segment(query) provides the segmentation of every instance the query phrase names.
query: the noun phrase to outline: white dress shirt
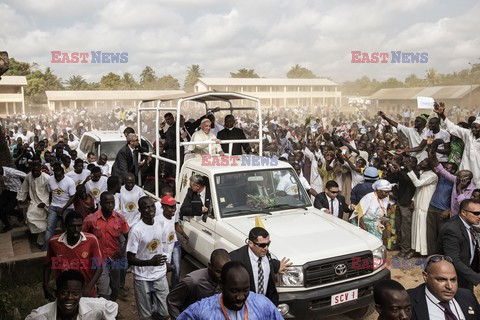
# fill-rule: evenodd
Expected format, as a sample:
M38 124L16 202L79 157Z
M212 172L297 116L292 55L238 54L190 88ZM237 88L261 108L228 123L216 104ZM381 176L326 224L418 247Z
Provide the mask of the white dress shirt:
M79 303L79 309L77 319L86 320L115 320L118 312L118 307L117 303L109 301L103 298L91 298L81 297ZM57 302L54 301L32 311L25 319L28 320L46 320L57 319Z
M444 308L439 304L441 302L427 289L429 288L425 287L425 292L426 298L429 317L429 320L445 320ZM456 300L452 299L449 303L450 308L453 313L457 318L459 320L464 320L466 319L462 311L460 306Z
M255 286L255 292L258 293L258 258L249 247L248 251L252 267L253 275ZM267 290L268 282L270 271L270 265L267 257L262 257L262 261L261 259L262 264L263 274L264 279L263 292L262 294L265 295Z

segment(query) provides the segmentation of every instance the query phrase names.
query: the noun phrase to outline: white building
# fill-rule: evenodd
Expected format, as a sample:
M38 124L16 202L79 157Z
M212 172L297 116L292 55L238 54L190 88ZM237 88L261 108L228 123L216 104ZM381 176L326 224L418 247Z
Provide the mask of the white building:
M118 108L123 108L126 110L136 108L141 100L147 100L153 97L183 93L183 90L81 90L77 91L65 90L61 91L46 91L49 110L58 112L67 109L71 110L80 109L89 109L105 111L109 111Z
M25 76L2 76L0 80L0 115L6 115L18 113L25 113L24 87L27 86L27 81Z
M341 102L341 93L338 89L338 84L328 79L301 79L279 78L199 78L194 87L194 92L217 91L232 91L247 94L259 98L263 106L327 106L340 106Z

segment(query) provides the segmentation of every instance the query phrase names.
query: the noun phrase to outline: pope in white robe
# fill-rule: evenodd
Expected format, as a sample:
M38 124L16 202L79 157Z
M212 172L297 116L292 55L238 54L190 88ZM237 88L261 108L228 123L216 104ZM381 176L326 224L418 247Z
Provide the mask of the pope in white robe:
M211 122L207 119L203 119L200 126L200 130L197 131L192 135L191 142L215 141L216 143L211 145L211 152L209 152L209 145L205 144L189 145L189 151L197 156L201 156L202 154L221 155L225 155L220 145L220 141L216 137L211 131Z

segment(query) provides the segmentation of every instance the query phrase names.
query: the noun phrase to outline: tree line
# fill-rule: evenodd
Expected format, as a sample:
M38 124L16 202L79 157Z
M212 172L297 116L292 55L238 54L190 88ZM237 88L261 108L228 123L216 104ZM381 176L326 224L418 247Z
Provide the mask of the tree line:
M196 63L187 68L183 86L180 84L179 80L169 74L160 76L149 65L144 68L137 79L130 73L126 72L121 75L111 72L102 76L99 82L89 82L80 75L74 75L65 80L55 75L49 66L43 72L38 64L19 61L9 58L10 68L4 75L19 75L26 76L28 82L25 92L27 103L34 104L41 104L47 101L45 91L52 90L177 90L182 88L188 92L194 92L194 86L198 79L204 76L204 70ZM340 89L343 95L368 96L380 89L385 88L416 87L446 85L480 84L480 64L471 64L471 68L448 74L440 74L434 69L427 69L424 77L419 77L414 74L409 75L404 81L392 77L384 81L378 81L365 76L353 81L347 81L340 85ZM311 70L296 63L286 74L287 78L322 78L331 79L325 76L319 77ZM229 74L231 78L261 78L254 69L243 68Z

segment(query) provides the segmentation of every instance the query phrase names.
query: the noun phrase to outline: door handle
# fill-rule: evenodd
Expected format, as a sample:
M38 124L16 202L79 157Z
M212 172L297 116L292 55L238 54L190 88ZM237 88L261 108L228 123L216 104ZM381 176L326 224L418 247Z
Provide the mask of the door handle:
M203 232L209 235L210 236L212 236L212 234L209 230L205 229L202 229L202 233Z

